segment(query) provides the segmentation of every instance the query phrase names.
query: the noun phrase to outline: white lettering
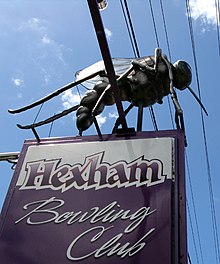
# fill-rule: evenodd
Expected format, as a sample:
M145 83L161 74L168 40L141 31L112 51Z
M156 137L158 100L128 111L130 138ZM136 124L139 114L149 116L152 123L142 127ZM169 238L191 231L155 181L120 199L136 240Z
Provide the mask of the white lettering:
M48 199L36 201L27 204L22 208L26 211L29 210L26 214L15 221L15 225L23 221L30 225L41 225L49 223L73 225L73 224L77 223L81 224L87 222L92 225L100 224L97 226L93 226L83 232L74 239L73 239L68 248L66 254L68 259L72 261L78 261L92 256L95 258L99 258L105 255L109 257L115 255L116 255L122 259L127 256L130 257L136 254L144 248L146 244L146 240L150 234L154 232L156 228L152 228L146 233L135 243L127 242L126 243L122 242L122 238L129 238L129 234L139 227L144 220L152 214L156 212L156 209L153 210L149 207L144 206L134 210L121 208L117 201L114 201L101 208L97 206L92 208L89 210L84 212L80 211L63 211L65 203L63 200L52 197ZM123 225L118 224L122 229L120 233L105 241L105 234L110 229L114 228L113 222L119 221L123 221ZM85 252L87 247L85 245L85 249L82 254L76 249L86 242L84 241L91 243L89 252ZM100 243L96 242L102 238L103 243L100 247ZM110 223L108 227L102 225ZM58 213L61 209L62 213Z
M138 187L143 185L150 186L162 183L165 181L166 177L163 173L163 163L157 159L148 160L141 156L130 163L122 160L112 164L103 161L105 152L103 152L87 156L83 164L78 163L73 165L65 164L61 164L62 159L50 160L41 160L29 162L26 165L26 172L25 179L19 190L32 189L38 190L43 189L51 189L55 191L59 191L64 192L72 188L85 190L93 188L97 189L119 187L117 188L128 187L135 185Z
M115 236L109 240L105 242L102 246L97 249L93 250L93 251L82 256L76 256L77 248L75 251L75 247L80 240L84 238L90 233L95 230L99 230L99 231L95 236L94 235L90 241L92 243L99 239L106 231L113 227L113 226L107 227L109 228L105 228L102 226L98 226L87 230L75 238L68 247L66 255L69 260L76 261L82 260L91 256L94 255L95 258L99 258L103 256L103 255L107 255L109 257L115 254L121 258L123 258L127 256L128 255L130 257L136 254L141 250L143 249L146 244L145 240L149 235L155 231L155 228L151 228L146 234L133 245L130 244L132 243L127 242L123 245L122 246L120 240L123 236L123 232Z

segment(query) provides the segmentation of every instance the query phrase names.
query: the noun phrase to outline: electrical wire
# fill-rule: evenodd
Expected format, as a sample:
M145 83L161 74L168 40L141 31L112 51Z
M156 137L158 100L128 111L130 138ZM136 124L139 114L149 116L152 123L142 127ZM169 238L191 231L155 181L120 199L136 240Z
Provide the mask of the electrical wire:
M188 201L186 202L187 206L187 209L189 221L191 229L192 234L193 242L195 248L197 263L199 264L199 260L197 248L196 243L195 236L193 228L192 219L190 212L189 205L188 206Z
M51 135L54 123L54 119L51 123L49 131L48 137L51 137ZM54 113L54 115L55 115L55 114Z
M154 129L156 131L158 131L158 128L155 115L153 109L153 107L149 107L149 110L152 121L153 119Z
M160 0L160 5L162 17L163 23L166 39L167 46L169 55L169 59L171 62L171 55L169 42L167 29L165 17L164 12L163 3L162 5L162 0ZM158 47L160 47L159 39L158 34L156 23L153 7L151 0L149 0L149 3L151 14L152 19L153 23L154 30L156 42ZM171 110L171 106L170 99L171 98L167 97L169 111L171 119L171 121L173 129L174 129L174 120L173 115Z
M156 26L154 13L151 0L149 0L150 9L152 18L153 25L155 34L156 41L158 48L160 45L159 44L159 40Z
M164 10L163 4L162 0L160 0L160 6L162 17L163 23L165 34L166 41L169 57L170 62L172 60L170 46L169 42L168 33L166 22Z
M125 9L122 3L122 0L120 0L121 8L122 8L123 16L125 20L126 26L129 36L129 37L132 47L133 52L135 57L139 57L138 56L136 53L135 47L133 41L131 33L129 29L129 26L125 11Z
M164 7L162 1L163 0L160 0L160 7L162 16L163 24L164 29L165 33L166 42L169 56L169 61L171 62L172 59L170 46L169 41L167 26L166 20L165 17ZM169 111L172 125L172 126L174 130L174 119L173 114L171 110L171 108L170 97L168 96L167 98Z
M42 103L34 119L33 124L35 123L41 111L44 104L45 103Z
M219 25L220 21L219 21L220 19L219 14L220 16L219 7L220 7L219 0L218 1L217 3L217 0L215 0L216 17L216 27L217 35L218 49L219 57L220 55L220 38L219 29Z
M127 0L124 0L125 9L126 9L127 16L129 23L130 28L132 37L133 39L134 44L136 53L137 53L137 57L141 57L140 56L139 50L136 38L135 33L133 26L133 25L130 14L129 8L127 2Z
M197 236L198 236L199 249L202 262L202 264L204 263L203 253L201 241L199 229L197 214L196 209L194 195L193 189L192 185L191 176L189 165L187 154L187 150L185 153L185 157L187 169L188 177L189 181L190 191L192 199L192 203L194 215L196 227ZM197 249L198 248L194 248L196 249L196 256L198 256ZM190 208L188 208L189 212L190 214Z
M209 192L211 209L212 223L213 232L215 249L216 263L220 263L220 258L219 243L217 225L216 214L215 209L214 196L213 192L212 179L210 163L209 158L208 145L207 141L205 125L203 113L202 109L200 109L201 111L201 115L202 127L204 144L206 160L207 169L208 181ZM193 55L194 63L196 72L196 76L198 91L200 101L201 99L201 93L199 81L198 70L196 56L196 52L194 36L193 28L192 23L192 17L191 13L189 0L186 0L186 7L189 26L191 40Z
M123 13L124 18L126 22L127 29L129 33L131 43L133 48L134 54L134 56L140 58L140 54L136 38L130 13L128 5L127 0L122 1L124 2L125 9L124 7L123 9L123 5L121 0L120 1ZM158 129L157 123L153 108L151 105L149 108L149 110L151 118L154 128L155 131L159 130Z
M190 264L192 264L191 258L188 252L188 259Z

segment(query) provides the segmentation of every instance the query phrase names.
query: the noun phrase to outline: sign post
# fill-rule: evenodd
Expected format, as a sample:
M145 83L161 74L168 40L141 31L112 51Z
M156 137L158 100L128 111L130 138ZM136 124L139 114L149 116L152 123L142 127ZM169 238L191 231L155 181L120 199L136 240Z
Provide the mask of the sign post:
M0 258L2 263L7 264L52 263L56 264L87 263L111 263L142 264L146 263L165 264L187 264L186 242L185 201L184 156L184 137L181 131L164 131L160 132L138 132L135 137L125 138L112 135L104 135L102 142L97 136L54 139L45 139L38 143L34 140L27 140L24 144L2 212L0 226Z

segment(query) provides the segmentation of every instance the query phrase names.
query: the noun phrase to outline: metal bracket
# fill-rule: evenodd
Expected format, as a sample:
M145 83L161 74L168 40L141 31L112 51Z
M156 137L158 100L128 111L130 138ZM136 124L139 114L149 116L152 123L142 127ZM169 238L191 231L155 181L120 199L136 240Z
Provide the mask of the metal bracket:
M33 133L36 138L37 142L40 143L40 139L39 135L38 135L36 130L34 129L36 128L31 128L31 129Z

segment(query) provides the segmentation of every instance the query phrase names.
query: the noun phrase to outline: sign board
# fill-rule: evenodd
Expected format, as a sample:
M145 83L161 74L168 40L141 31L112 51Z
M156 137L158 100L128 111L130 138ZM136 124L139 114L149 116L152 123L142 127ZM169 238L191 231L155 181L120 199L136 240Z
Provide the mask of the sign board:
M186 247L184 194L183 135L178 131L165 131L163 132L141 132L135 137L125 138L108 135L104 136L101 142L98 137L80 137L56 139L46 139L38 143L33 140L28 140L24 144L2 212L0 227L0 258L2 264L28 264L33 263L40 264L103 263L107 264L114 263L138 264L151 263L159 264L186 263L184 256Z

